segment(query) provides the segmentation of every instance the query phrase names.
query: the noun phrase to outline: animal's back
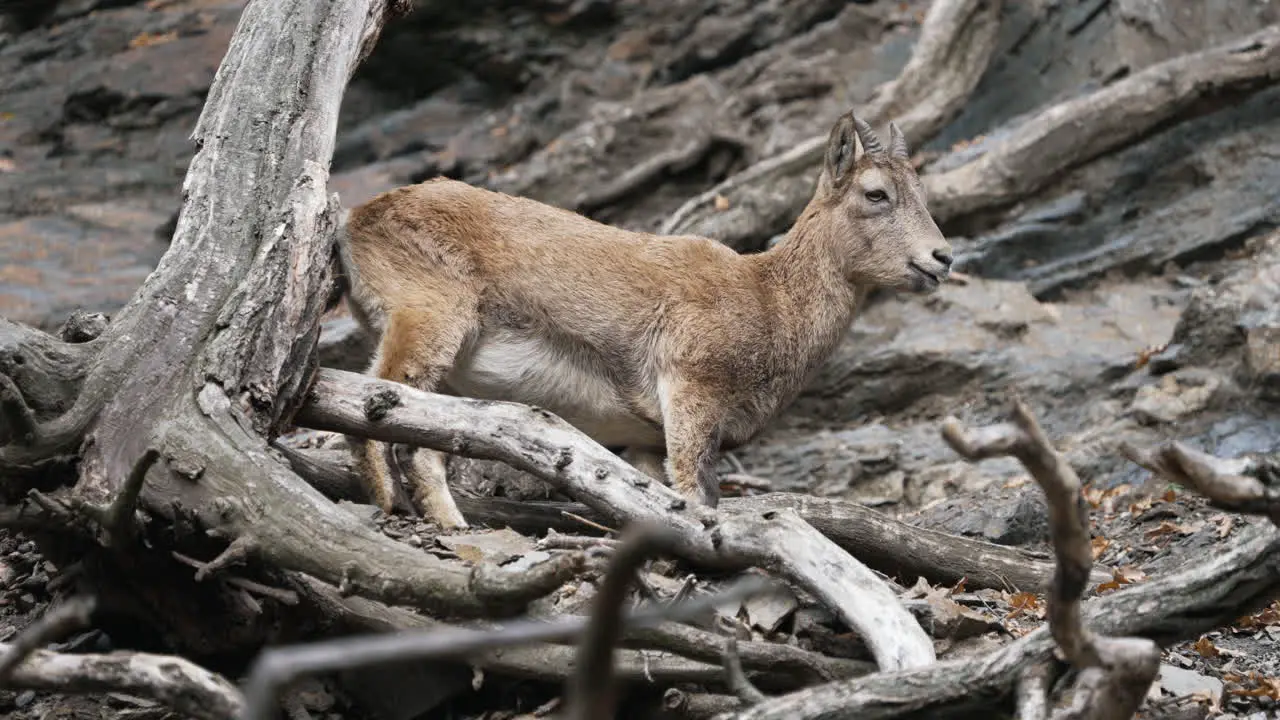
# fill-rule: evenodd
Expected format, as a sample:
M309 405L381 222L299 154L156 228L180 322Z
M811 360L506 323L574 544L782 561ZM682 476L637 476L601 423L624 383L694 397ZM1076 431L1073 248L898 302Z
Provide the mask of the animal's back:
M362 275L378 277L366 290L380 308L414 302L430 307L432 296L474 293L481 324L460 350L445 382L449 389L466 396L522 402L549 408L606 444L661 444L658 386L663 361L662 336L682 319L670 317L667 308L694 300L706 305L726 302L744 283L739 255L717 242L699 238L661 237L619 229L530 199L503 195L452 180L434 180L381 195L351 212L350 254Z

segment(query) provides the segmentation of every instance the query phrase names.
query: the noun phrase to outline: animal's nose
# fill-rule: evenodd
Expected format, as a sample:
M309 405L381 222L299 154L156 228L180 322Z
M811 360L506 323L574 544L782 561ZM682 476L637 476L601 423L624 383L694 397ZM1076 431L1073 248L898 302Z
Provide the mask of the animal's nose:
M932 254L937 261L949 268L953 262L953 257L951 253L945 250L935 250Z

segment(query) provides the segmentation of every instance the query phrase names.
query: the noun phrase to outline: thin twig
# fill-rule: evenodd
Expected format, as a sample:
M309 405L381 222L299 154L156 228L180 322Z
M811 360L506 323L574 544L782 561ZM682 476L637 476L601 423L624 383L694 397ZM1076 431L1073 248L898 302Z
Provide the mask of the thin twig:
M237 576L225 576L220 578L229 585L265 597L269 597L287 605L296 605L299 601L298 594L292 590L270 586ZM180 562L198 570L208 568L208 563L193 558L176 551L171 551L171 556Z
M629 528L628 537L619 543L594 603L587 631L580 643L575 672L570 682L567 705L569 720L589 720L614 716L616 700L613 690L613 651L622 633L623 607L631 580L639 568L650 555L659 552L675 552L678 548L678 539L672 531L658 526L637 525Z
M51 608L41 617L20 633L8 647L8 651L0 657L0 686L7 686L15 670L30 654L44 646L88 625L96 603L95 598L88 596L78 596Z
M279 688L303 676L395 661L419 661L470 656L478 652L534 642L563 642L580 637L588 627L589 618L570 616L551 621L517 620L495 630L474 630L460 627L345 637L301 645L273 647L263 651L251 669L246 685L247 708L244 720L268 720ZM627 613L621 623L625 628L654 626L663 622L681 620L696 616L721 604L758 594L773 587L773 582L751 575L720 593L703 597L678 605L653 606Z
M569 511L565 510L561 511L563 515L588 526L604 532L616 535L619 531Z
M561 534L551 528L546 536L538 541L537 548L543 550L559 549L564 550L584 550L598 548L616 549L620 545L620 541L610 538Z
M738 650L738 639L734 636L729 636L726 643L723 654L723 662L727 682L731 690L746 707L752 706L768 699L766 695L753 685L745 673Z

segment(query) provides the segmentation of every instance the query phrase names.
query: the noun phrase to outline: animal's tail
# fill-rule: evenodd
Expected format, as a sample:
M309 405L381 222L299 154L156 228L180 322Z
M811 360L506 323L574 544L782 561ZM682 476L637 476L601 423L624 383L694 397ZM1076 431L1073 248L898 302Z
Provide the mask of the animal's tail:
M349 242L348 222L350 210L342 207L339 217L336 235L336 255L337 265L333 287L326 301L325 310L327 312L335 308L344 296L350 298L351 288L354 280L355 266L351 260Z

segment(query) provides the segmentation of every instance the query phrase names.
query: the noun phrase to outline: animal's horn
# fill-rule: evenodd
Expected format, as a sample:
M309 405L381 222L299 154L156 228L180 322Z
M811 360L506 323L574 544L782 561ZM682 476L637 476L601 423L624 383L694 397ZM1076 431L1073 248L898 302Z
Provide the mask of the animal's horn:
M909 159L909 152L905 138L900 130L892 120L889 125L890 133L890 154L901 159Z
M874 154L883 154L884 148L868 123L860 118L854 117L855 129L865 151Z

